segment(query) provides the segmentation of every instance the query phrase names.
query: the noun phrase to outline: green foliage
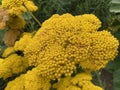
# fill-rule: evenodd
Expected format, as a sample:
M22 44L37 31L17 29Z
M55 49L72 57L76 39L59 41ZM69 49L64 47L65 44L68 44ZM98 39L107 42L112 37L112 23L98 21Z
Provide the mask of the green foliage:
M120 13L120 0L112 0L111 3L110 12L119 13Z
M38 1L34 0L33 0L38 7L39 8L37 12L35 13L38 19L43 22L43 21L47 19L51 16L56 13L60 14L67 13L66 9L70 9L69 8L65 6L73 4L72 3L72 1L78 1L76 0L36 0Z
M7 30L0 30L0 58L1 56L1 55L5 49L6 47L3 42L3 38L4 34L6 31ZM4 79L0 78L0 90L4 90L4 88L6 85L8 81L6 80L2 80Z
M108 63L107 67L106 65L106 70L113 74L113 90L120 90L120 45L118 50L119 52L117 56L114 60L114 61ZM120 43L120 33L116 32L118 33L114 33L114 34L117 38L119 41ZM119 24L119 26L120 26L120 25Z
M39 8L37 12L35 12L35 15L39 20L40 21L42 22L47 19L54 14L58 13L56 14L70 13L74 15L82 14L89 13L87 14L92 13L96 15L96 16L100 18L100 19L103 23L101 24L103 24L103 28L106 28L108 25L109 20L110 22L109 16L110 18L109 6L110 8L110 1L112 0L33 0L35 3Z
M118 39L120 43L120 0L112 0L110 10L111 14L112 12L112 17L113 21L111 25L113 34L118 38ZM120 46L118 50L119 51L118 55L114 61L110 62L109 63L106 68L106 70L107 70L112 73L113 73L113 90L120 90Z
M113 19L113 21L111 25L112 29L112 33L113 33L116 38L117 36L117 38L119 41L120 43L120 8L119 10L120 6L120 0L113 0L111 1L111 5L110 9L111 15ZM118 70L120 67L119 68L120 62L119 58L120 60L120 46L118 50L119 51L118 56L113 60L115 61L109 62L109 63L106 68L107 70L113 73L117 71L115 70Z
M2 39L4 35L5 31L6 30L0 30L0 45L2 43Z
M6 31L7 30L0 30L0 57L6 47L3 42L3 38Z
M112 73L113 75L113 90L120 90L120 46L118 50L119 51L118 55L114 60L114 61L108 63L108 66L107 64L106 70ZM118 30L117 33L116 31L114 35L116 35L117 39L118 37L119 43L120 41L120 33L118 31L119 31L117 27L116 29L115 27L116 30ZM117 24L113 26L120 26L120 23L119 25Z
M113 85L113 90L120 90L120 68L116 70L113 74L114 79L113 80L114 84Z
M112 23L111 27L113 28L113 31L117 31L115 32L120 33L120 0L112 0L111 3L110 12L113 14L111 15L113 20Z

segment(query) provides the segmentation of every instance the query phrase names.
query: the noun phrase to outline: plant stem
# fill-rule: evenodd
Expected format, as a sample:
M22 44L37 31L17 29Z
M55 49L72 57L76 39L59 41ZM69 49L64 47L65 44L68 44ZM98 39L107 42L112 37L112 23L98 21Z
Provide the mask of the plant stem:
M39 20L32 14L34 13L29 12L33 18L38 24L40 27L41 25L41 24Z
M34 31L34 27L30 19L28 19L28 23L30 24L28 24L30 28L29 29L31 32ZM26 14L29 18L29 14L27 13Z
M41 25L41 24L39 20L34 16L32 12L30 12L28 8L24 5L24 6L27 10L29 13L38 24L40 27Z
M104 88L104 86L101 80L100 75L99 73L101 72L97 71L95 72L96 74L99 85L103 88Z

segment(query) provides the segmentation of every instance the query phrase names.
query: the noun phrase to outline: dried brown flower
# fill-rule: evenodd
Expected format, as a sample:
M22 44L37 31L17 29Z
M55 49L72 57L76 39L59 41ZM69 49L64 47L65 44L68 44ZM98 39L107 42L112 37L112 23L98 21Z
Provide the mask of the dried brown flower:
M3 40L4 42L7 46L13 46L17 38L20 34L20 31L16 30L11 30L13 29L9 30L5 33Z
M0 5L0 30L4 29L6 25L6 21L10 20L9 19L8 9L7 11L7 9L3 9Z

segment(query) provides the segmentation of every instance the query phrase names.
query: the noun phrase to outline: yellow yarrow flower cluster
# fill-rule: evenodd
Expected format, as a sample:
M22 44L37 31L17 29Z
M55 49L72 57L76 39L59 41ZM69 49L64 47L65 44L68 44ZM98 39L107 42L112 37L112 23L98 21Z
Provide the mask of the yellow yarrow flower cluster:
M5 79L12 76L14 74L19 74L20 72L24 72L28 67L28 60L24 57L20 56L16 54L16 51L24 51L25 48L29 41L30 41L33 34L34 33L23 33L23 37L20 39L21 40L16 42L14 47L10 47L6 48L2 55L2 58L0 60L0 78L4 78ZM5 59L2 59L3 58Z
M14 46L15 42L18 38L20 35L20 30L22 30L25 26L26 23L23 17L19 15L20 16L10 16L9 19L6 24L9 29L7 31L4 36L3 40L6 46Z
M100 20L94 15L92 14L87 14L75 16L71 16L73 15L67 13L67 14L60 15L56 14L54 15L49 19L44 22L41 27L32 39L31 41L25 49L25 56L28 60L30 66L38 66L39 70L39 74L45 77L52 79L60 78L63 74L66 76L70 76L76 69L76 64L80 64L84 69L88 69L92 71L104 68L108 61L112 60L117 54L117 49L119 44L118 40L107 31L97 31L101 24Z
M28 61L23 57L16 55L18 54L13 54L11 55L10 55L6 58L1 60L0 63L0 78L4 78L5 79L9 77L10 77L15 74L19 74L20 72L24 72L28 66Z
M73 35L77 33L86 32L92 32L96 31L101 27L101 23L100 21L95 15L91 14L87 14L75 16L71 16L73 15L66 13L68 14L60 15L56 14L54 15L50 18L44 22L43 21L42 27L44 31L49 30L49 29L53 29L54 31L55 32L61 35L61 37L64 35L66 37ZM44 29L45 27L45 30Z
M27 10L32 11L36 11L37 10L37 6L35 6L33 2L30 0L2 0L2 7L6 9L10 9L9 10L10 15L21 15L23 13L29 11Z
M13 18L12 15L9 19L9 22L8 20L7 25L10 29L15 30L19 30L23 29L26 23L23 17L19 16L14 16Z
M117 39L113 36L112 35L110 32L106 31L102 30L104 31L100 31L98 32L92 33L91 38L92 41L91 44L89 51L89 58L84 61L80 62L81 66L85 69L94 70L98 70L105 67L107 63L111 60L115 60L114 59L116 56L118 52L117 50L119 45L119 43Z
M51 88L50 81L51 80L42 77L37 74L38 71L36 69L32 69L34 70L29 71L25 74L24 74L12 81L8 83L8 84L5 89L6 90L49 90L50 86Z
M14 47L15 51L24 51L24 50L29 42L31 41L33 34L34 33L25 33L27 32L23 33L22 38L21 36L20 40L16 41Z
M16 54L16 51L24 51L25 48L29 41L30 41L33 34L34 33L23 33L23 34L22 38L18 41L16 42L14 47L9 47L5 49L2 55L2 58L0 60L1 60L0 63L0 78L4 78L5 79L12 76L14 74L18 74L25 71L28 67L28 60L24 57L20 56ZM2 59L3 57L5 59ZM25 42L26 40L26 44Z
M39 55L44 56L42 55L47 55L44 57L48 57L49 60L49 58L47 54L43 54L45 53L44 52L46 53L46 51L45 51L44 50L44 46L45 46L49 47L48 44L50 44L50 47L53 46L54 45L58 46L59 49L59 45L61 47L61 51L59 52L65 52L65 54L63 55L69 56L74 54L75 53L77 53L77 57L74 58L81 58L81 57L85 53L87 53L85 49L88 49L89 48L90 40L86 37L90 35L85 31L85 33L81 33L81 29L78 28L75 23L77 20L75 17L70 14L65 14L60 16L58 15L54 15L49 19L45 21L42 25L42 26L38 32L36 34L34 38L29 45L29 47L27 47L26 52L26 53L30 51L32 55L32 51L34 54L35 52L38 53L40 52L38 51L42 50L43 51L42 53L41 51ZM79 51L78 45L73 45L75 42L74 43L73 39L77 39L76 42L79 39L79 42L77 43L81 43L81 45L80 47L84 46L82 47L84 48L81 48L82 53ZM100 21L97 18L98 23L99 25ZM31 57L31 55L30 55L30 58L35 58L33 56ZM68 49L72 49L73 48L73 50L72 51L70 50ZM47 53L49 53L52 52L51 50L48 51L51 51ZM80 36L81 38L76 38ZM28 55L25 55L29 57L29 53ZM75 47L76 49L75 51L74 49ZM83 54L81 55L80 56L80 53ZM95 17L94 15L91 16ZM33 61L36 62L37 64L37 61ZM34 51L31 50L33 49ZM74 53L70 53L72 52L73 52ZM31 60L30 62L32 63ZM50 50L51 48L49 48ZM51 56L53 56L52 54ZM32 59L34 60L36 59ZM36 60L38 60L37 58ZM82 40L83 39L85 40ZM37 46L34 46L35 45ZM69 53L66 53L67 52Z
M39 70L38 74L44 77L49 79L53 79L53 80L57 78L60 78L63 73L65 76L71 76L71 74L72 74L75 69L76 71L76 68L74 62L69 62L71 61L65 60L63 59L62 61L62 59L57 61L50 59L52 60L47 61L46 59L44 62L44 59L42 64L41 62L41 64L37 66L38 72Z
M92 76L89 74L85 73L81 73L79 74L74 77L70 77L64 78L59 81L55 84L54 85L53 87L57 89L58 90L104 90L100 87L95 85L91 82Z
M101 23L97 17L92 14L86 14L82 15L75 16L76 20L77 18L77 23L76 24L80 30L84 32L84 31L91 32L97 31L101 26Z
M17 77L14 81L15 81L15 83L12 81L9 82L6 87L5 90L24 90L24 80L23 82L24 76L22 74L21 77L20 75L18 79Z
M13 47L9 47L5 49L3 55L2 53L2 57L5 57L3 58L7 57L15 52L15 51Z

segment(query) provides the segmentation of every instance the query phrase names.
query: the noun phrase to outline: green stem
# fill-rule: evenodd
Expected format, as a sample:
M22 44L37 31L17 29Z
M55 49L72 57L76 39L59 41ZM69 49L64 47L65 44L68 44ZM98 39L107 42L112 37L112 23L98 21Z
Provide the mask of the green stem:
M27 10L29 13L38 24L40 27L41 25L41 24L39 20L34 16L32 12L30 12L28 8L24 5L24 6Z
M34 31L34 27L30 19L29 20L28 22L30 23L28 25L30 26L30 30L33 31ZM26 14L29 18L29 14L27 13Z
M41 24L37 18L32 14L34 13L29 12L33 18L38 24L40 27L41 25Z
M101 80L100 75L99 73L101 72L97 71L95 72L96 74L99 85L103 88L104 88L104 86Z

